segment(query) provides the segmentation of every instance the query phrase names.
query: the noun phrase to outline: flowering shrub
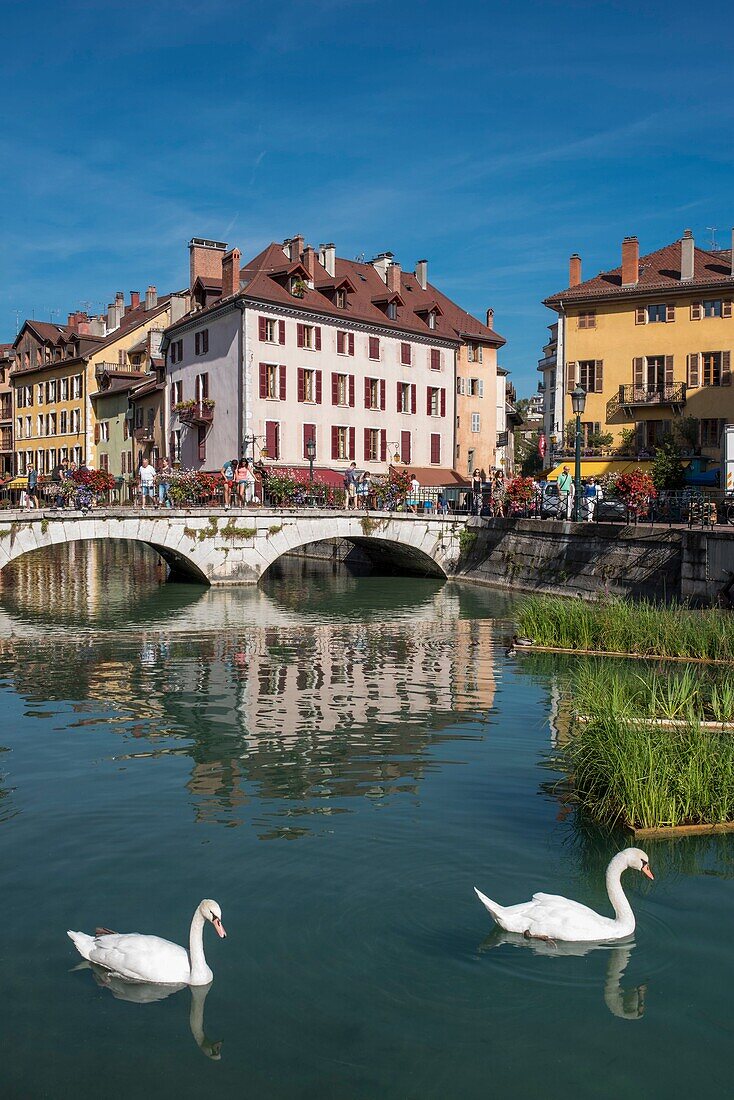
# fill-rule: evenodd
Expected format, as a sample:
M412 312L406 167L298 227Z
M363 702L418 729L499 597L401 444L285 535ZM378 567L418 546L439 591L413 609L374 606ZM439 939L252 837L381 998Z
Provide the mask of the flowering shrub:
M312 499L318 505L329 507L341 506L344 502L345 493L343 489L329 485L316 473L311 484L308 471L301 469L283 468L285 469L267 468L264 479L264 489L270 503L282 507L289 507L303 504Z
M510 512L516 512L526 509L529 504L535 500L537 489L536 483L532 477L525 477L519 476L507 481L505 488L505 498L508 503Z
M60 496L67 500L73 499L80 490L94 497L98 497L116 488L116 480L114 476L103 470L91 470L85 467L76 469L58 485L56 490ZM45 484L52 484L47 479L43 479Z
M169 485L168 496L174 506L195 506L211 500L217 495L223 479L221 474L211 474L188 469L174 469L166 474L165 481Z
M380 510L392 510L408 496L410 490L411 478L410 470L396 469L391 467L385 476L372 476L372 491L376 508Z
M614 487L615 492L624 503L630 513L636 517L640 517L648 512L650 503L657 497L657 491L650 475L639 470L634 470L629 473L621 474L616 480Z

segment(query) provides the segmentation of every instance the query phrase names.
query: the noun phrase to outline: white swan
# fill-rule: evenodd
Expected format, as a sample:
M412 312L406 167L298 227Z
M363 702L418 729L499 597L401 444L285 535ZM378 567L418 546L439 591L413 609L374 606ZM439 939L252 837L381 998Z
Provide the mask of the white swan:
M595 942L621 939L631 935L635 928L635 918L621 885L621 875L626 868L636 868L653 880L647 855L639 849L629 848L618 853L609 863L606 873L606 882L609 898L615 912L615 918L606 917L577 902L555 895L536 893L531 901L504 908L475 889L477 896L502 929L532 938L573 942Z
M130 981L197 986L208 985L214 977L205 959L203 945L203 928L205 919L210 921L221 938L227 936L221 921L221 909L215 901L206 898L198 905L191 922L188 953L184 948L158 937L138 934L116 934L100 928L94 936L69 930L68 935L83 958Z

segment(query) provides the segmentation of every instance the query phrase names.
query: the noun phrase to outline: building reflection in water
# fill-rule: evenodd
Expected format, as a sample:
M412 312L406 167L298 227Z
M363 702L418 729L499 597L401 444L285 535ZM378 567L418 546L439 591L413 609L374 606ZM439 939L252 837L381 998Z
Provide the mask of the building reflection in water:
M38 590L26 578L3 591L1 614L12 638L0 644L1 660L17 691L31 701L72 700L76 725L107 725L124 737L118 756L133 760L170 752L192 758L188 786L198 821L245 821L252 796L274 803L264 810L275 835L300 835L310 814L346 813L354 797L383 799L399 794L414 795L422 778L440 763L429 750L451 739L482 736L480 727L495 698L493 622L461 617L461 592L433 582L417 582L412 603L403 578L385 578L393 593L379 617L346 622L340 612L330 622L327 603L310 619L308 614L260 591L206 591L180 610L153 604L143 617L144 629L104 630L104 618L136 617L121 585L99 579L95 548L94 567L79 567L67 581L45 567L27 569L44 588L44 599L62 606L57 632L40 633L32 621ZM98 611L84 632L76 628L75 616L90 598ZM238 629L215 629L223 620L239 622ZM95 585L108 585L95 604ZM155 576L147 578L167 600ZM185 630L193 620L197 633Z

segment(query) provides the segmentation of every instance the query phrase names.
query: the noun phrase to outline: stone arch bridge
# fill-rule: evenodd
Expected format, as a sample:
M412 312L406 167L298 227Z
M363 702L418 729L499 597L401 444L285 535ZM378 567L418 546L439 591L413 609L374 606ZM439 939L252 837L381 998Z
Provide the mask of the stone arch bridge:
M146 544L156 550L169 566L172 579L215 585L256 585L269 566L286 553L323 540L342 539L359 546L374 564L413 574L446 577L455 571L460 553L459 533L466 526L466 517L442 516L418 516L402 513L366 513L311 510L305 511L263 509L242 513L222 510L141 510L106 508L85 513L73 511L0 512L0 569L27 553L70 542L104 539L118 539Z

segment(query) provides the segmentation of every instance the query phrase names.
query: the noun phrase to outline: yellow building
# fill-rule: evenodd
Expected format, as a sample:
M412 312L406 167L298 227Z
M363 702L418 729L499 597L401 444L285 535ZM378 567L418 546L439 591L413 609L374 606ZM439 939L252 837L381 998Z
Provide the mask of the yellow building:
M699 453L720 460L719 443L723 425L734 420L734 391L731 374L731 357L734 341L732 250L707 250L696 247L690 229L678 241L640 258L637 237L627 237L622 244L621 266L582 282L580 256L571 256L569 287L543 302L559 316L538 369L543 372L544 424L547 436L562 441L572 415L570 394L579 383L587 392L583 424L585 442L611 453L618 450L631 455L652 454L662 438L672 433L688 453ZM613 442L597 442L609 433Z
M49 473L57 463L64 459L77 464L99 465L99 448L109 437L110 426L96 417L96 403L89 398L98 391L100 380L110 373L140 370L141 345L150 330L161 330L188 310L188 298L184 295L168 295L159 299L152 285L141 302L138 292L132 292L130 303L126 305L121 291L109 308L107 317L90 318L84 313L70 314L66 325L25 320L14 344L15 362L12 373L14 426L15 472L23 475L32 462L40 474ZM150 363L150 339L142 356Z

